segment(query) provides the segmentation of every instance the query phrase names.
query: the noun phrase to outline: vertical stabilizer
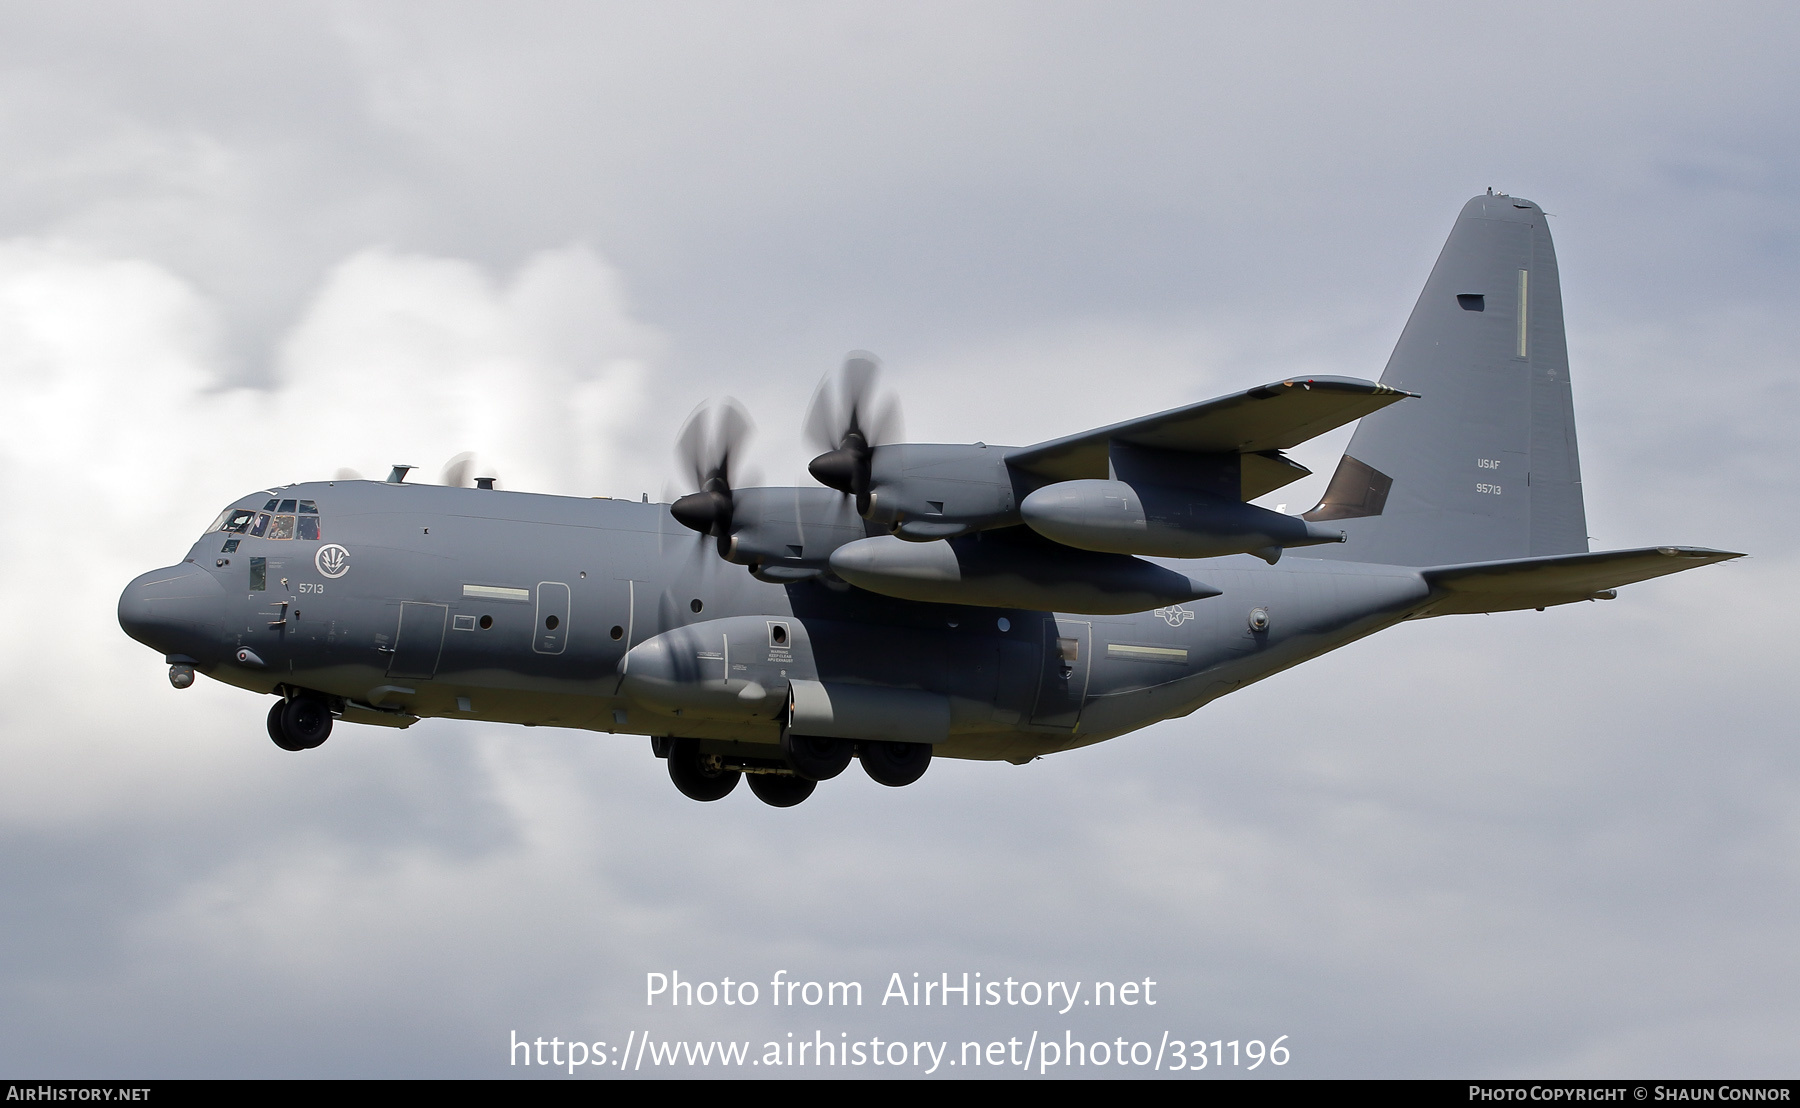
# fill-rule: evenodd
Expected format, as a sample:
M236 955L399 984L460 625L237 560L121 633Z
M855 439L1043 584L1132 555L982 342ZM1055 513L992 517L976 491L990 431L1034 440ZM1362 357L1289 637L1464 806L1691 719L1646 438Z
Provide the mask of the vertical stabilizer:
M1294 555L1406 565L1436 565L1582 552L1588 550L1557 264L1543 211L1533 202L1502 195L1484 195L1465 204L1382 376L1381 383L1420 395L1363 418L1320 503L1304 518L1343 527L1347 543Z

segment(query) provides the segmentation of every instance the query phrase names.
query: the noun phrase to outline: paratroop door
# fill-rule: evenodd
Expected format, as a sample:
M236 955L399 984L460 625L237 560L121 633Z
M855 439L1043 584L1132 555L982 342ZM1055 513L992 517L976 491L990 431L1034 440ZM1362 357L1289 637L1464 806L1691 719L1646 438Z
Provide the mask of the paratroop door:
M392 677L429 678L435 675L444 639L448 610L448 605L408 602L401 605L394 650L387 673Z
M1092 626L1090 622L1045 618L1043 622L1043 650L1039 689L1031 720L1033 724L1073 730L1078 723L1088 684L1091 662Z

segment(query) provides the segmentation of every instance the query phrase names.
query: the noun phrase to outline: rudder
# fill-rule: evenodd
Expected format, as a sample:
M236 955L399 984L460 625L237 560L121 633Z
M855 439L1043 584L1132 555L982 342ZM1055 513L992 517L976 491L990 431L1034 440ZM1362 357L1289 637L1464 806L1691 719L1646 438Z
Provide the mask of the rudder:
M1557 264L1543 211L1529 200L1492 194L1475 197L1464 206L1381 377L1382 384L1420 395L1363 418L1319 505L1303 517L1343 527L1349 540L1342 546L1310 548L1294 555L1405 565L1436 565L1583 552L1588 549Z

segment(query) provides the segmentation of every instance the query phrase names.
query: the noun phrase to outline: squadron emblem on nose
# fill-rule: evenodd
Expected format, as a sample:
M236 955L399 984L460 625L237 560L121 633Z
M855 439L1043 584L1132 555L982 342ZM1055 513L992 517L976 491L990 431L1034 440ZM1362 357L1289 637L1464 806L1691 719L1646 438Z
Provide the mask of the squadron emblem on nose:
M320 547L315 556L315 566L324 577L334 579L343 576L349 568L349 554L346 548L337 544L328 544Z

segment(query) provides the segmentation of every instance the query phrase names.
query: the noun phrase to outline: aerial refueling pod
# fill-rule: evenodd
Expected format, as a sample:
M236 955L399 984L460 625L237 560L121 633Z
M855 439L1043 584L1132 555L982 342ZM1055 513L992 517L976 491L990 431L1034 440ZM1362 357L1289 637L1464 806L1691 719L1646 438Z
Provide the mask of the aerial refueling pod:
M1023 527L928 542L911 542L890 536L867 538L837 548L830 557L831 570L845 581L874 593L915 601L1098 614L1120 614L1148 610L1217 595L1221 591L1173 570L1121 554L1092 552L1051 544Z
M1344 541L1345 532L1232 499L1188 490L1115 480L1073 480L1047 485L1026 496L1019 508L1025 523L1035 532L1055 542L1083 550L1182 558L1202 558L1249 552L1274 563L1283 548Z

